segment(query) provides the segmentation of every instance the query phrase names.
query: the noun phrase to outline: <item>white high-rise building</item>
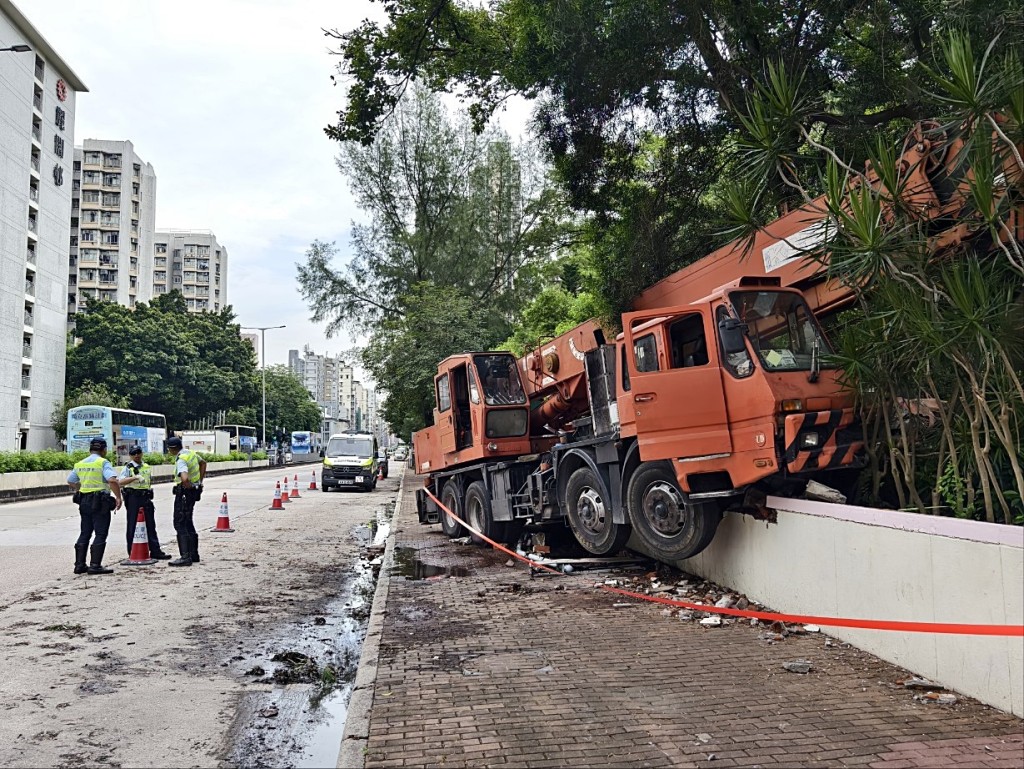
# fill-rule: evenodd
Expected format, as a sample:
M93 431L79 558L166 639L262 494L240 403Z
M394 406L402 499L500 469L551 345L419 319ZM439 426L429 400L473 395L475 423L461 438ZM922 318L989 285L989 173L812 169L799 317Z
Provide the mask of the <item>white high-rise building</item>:
M190 312L218 312L227 306L227 284L228 252L219 243L211 230L160 230L156 231L154 239L153 292L156 296L176 290L182 293Z
M0 450L37 450L57 445L50 423L51 411L64 398L68 270L67 263L70 234L76 96L88 88L10 0L0 0L0 49L0 78L0 308Z
M86 139L75 151L68 289L68 323L73 324L76 313L84 311L88 298L110 301L129 307L151 300L153 288L153 246L155 223L156 178L153 167L137 156L130 141Z

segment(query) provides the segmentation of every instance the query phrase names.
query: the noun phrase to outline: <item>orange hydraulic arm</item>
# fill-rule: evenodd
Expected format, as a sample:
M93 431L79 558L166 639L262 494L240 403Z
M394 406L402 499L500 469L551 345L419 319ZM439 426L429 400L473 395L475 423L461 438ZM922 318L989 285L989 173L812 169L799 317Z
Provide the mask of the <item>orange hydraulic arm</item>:
M586 352L604 344L604 333L595 320L589 320L526 354L518 360L525 390L531 404L530 435L545 435L590 410L587 394L584 357Z
M854 288L827 277L828 251L828 214L825 198L821 197L773 221L755 235L751 249L745 253L737 240L672 274L640 293L633 303L635 311L691 303L742 277L777 277L783 287L793 287L802 291L812 311L819 316L838 310L854 299ZM948 137L937 124L929 121L919 124L908 134L899 160L900 200L907 211L920 220L949 220L948 226L931 236L931 249L934 254L946 251L975 234L983 223L980 217L965 214L971 195L972 171L961 166L962 138ZM1024 213L1019 205L1012 210L1005 237L1024 238ZM1004 163L1003 176L1007 187L1020 184L1022 171L1009 156ZM886 192L877 174L869 165L865 174L866 182L878 191ZM891 217L891 206L883 205L883 216ZM807 258L808 252L816 253L817 260Z

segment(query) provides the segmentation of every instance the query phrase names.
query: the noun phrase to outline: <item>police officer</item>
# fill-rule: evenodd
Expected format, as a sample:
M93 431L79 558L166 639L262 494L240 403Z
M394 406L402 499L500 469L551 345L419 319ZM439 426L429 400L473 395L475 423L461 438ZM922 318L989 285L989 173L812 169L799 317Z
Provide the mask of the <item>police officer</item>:
M174 510L173 522L177 537L180 557L169 562L168 566L189 566L200 561L198 549L199 538L193 522L193 514L195 503L199 500L206 471L206 461L192 450L184 449L180 437L170 437L165 443L167 451L175 460Z
M144 462L142 447L136 446L129 451L130 461L125 465L118 480L121 487L126 510L126 529L128 554L130 558L137 524L137 515L140 507L144 512L150 557L159 560L167 560L173 556L162 551L156 529L154 498L152 487L151 466Z
M75 464L67 479L68 486L75 492L75 498L78 503L81 522L80 535L75 545L75 574L112 574L113 570L101 566L113 510L122 508L121 490L113 466L106 460L107 444L106 439L96 438L89 443L90 455ZM86 554L93 534L90 565L86 567Z

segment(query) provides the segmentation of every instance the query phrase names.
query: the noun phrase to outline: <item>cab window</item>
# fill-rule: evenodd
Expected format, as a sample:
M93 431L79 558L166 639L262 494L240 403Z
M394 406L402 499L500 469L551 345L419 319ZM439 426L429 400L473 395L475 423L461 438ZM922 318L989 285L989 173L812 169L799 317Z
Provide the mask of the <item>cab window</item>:
M671 354L671 368L685 368L703 366L709 364L709 359L703 320L703 316L699 314L692 314L677 319L669 327L669 342Z
M437 383L437 396L438 410L442 412L449 410L451 407L451 400L449 379L447 373L438 378Z
M657 343L653 332L642 337L634 339L634 350L636 366L638 372L659 371L658 352Z

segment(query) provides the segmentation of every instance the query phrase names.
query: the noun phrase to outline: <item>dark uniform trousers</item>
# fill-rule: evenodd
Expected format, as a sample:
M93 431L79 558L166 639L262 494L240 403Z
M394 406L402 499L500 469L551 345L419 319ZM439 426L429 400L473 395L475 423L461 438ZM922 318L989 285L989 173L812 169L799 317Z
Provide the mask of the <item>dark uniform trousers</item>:
M130 556L137 524L138 510L142 509L144 513L150 555L161 552L155 522L155 509L151 491L142 491L126 488L123 490L124 506L126 513L126 530L128 555Z
M88 546L91 538L94 533L93 545L97 547L105 546L111 521L112 501L110 493L102 491L81 494L81 500L79 504L80 522L81 526L80 535L76 542L77 546Z
M193 513L197 498L197 491L195 487L185 488L178 484L174 490L173 524L177 535L188 537L190 542L193 537L197 539L198 535L193 522Z

